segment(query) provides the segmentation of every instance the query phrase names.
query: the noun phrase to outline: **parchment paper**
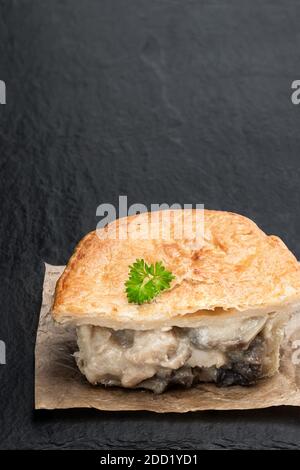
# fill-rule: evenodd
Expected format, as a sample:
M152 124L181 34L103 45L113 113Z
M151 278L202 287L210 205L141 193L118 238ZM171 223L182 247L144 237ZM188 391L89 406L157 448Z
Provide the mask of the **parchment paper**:
M300 334L300 312L294 315L287 327L282 349L281 365L280 370L274 377L260 381L257 385L250 387L240 387L218 388L212 384L202 384L190 389L178 389L168 391L160 395L156 395L149 391L124 389L90 385L77 368L73 355L77 348L74 328L56 325L51 318L50 311L56 282L65 267L46 265L45 276L43 290L43 298L37 335L35 354L35 409L82 408L95 408L101 410L147 410L161 413L166 412L183 412L212 409L217 410L262 408L281 405L287 405L300 406L300 363ZM299 355L295 348L298 342Z

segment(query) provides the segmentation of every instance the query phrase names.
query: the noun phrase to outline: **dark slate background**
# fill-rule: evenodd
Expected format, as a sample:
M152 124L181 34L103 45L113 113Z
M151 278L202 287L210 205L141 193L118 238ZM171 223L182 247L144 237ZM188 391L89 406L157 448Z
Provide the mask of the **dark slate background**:
M288 408L241 412L209 412L180 415L157 415L149 413L105 413L88 410L33 412L34 348L44 270L43 261L59 265L67 261L77 241L97 224L96 207L103 202L117 204L118 194L128 194L129 203L204 203L207 208L232 210L250 216L268 233L279 234L300 259L299 177L300 173L300 108L291 103L291 82L299 78L300 4L295 0L278 1L206 0L51 0L0 0L0 78L7 84L7 104L0 106L1 221L0 226L1 313L0 338L7 343L7 365L0 367L0 448L86 448L90 449L167 448L300 448L300 410Z

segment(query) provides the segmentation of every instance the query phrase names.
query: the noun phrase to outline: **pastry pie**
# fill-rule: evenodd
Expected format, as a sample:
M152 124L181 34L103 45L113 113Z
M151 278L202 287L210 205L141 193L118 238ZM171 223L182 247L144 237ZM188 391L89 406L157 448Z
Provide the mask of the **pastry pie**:
M255 223L243 216L227 212L205 210L203 236L176 236L175 231L184 214L184 210L170 211L169 236L165 238L163 216L157 237L135 237L133 228L152 228L166 211L156 213L156 222L152 221L150 212L115 221L98 232L91 232L80 242L57 283L52 311L53 319L61 324L73 324L77 327L78 347L75 357L79 368L90 383L131 388L145 388L160 393L173 385L191 387L200 382L213 382L218 386L253 385L260 379L274 375L278 370L280 363L280 347L285 323L300 303L300 268L295 257L278 237L266 235ZM170 286L150 301L141 304L129 302L125 289L129 268L138 258L150 263L161 262L174 276ZM110 236L126 225L126 237ZM197 210L192 210L191 221L197 220Z

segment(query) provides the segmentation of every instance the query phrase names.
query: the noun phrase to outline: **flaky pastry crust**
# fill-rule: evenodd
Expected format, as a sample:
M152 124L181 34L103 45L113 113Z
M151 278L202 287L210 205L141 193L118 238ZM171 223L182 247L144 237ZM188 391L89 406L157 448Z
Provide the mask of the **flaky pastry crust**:
M178 318L184 318L185 322L194 321L204 315L234 314L252 309L273 309L300 299L300 270L297 260L282 241L277 236L267 236L254 222L243 216L228 212L204 210L204 239L190 237L176 239L174 233L183 216L183 210L171 211L171 239L163 239L163 222L160 226L160 237L156 239L137 239L130 236L133 227L146 228L152 213L146 213L115 221L100 231L98 235L95 231L88 234L80 242L57 283L52 312L54 319L59 322L71 322L77 324L91 324L131 328L151 328L158 325L178 324ZM151 302L141 305L129 304L123 285L128 277L129 266L138 258L142 258L149 264L160 260L176 277L169 290L163 292ZM128 239L112 239L110 234L123 227L127 222ZM196 209L190 212L192 219L196 220ZM156 213L156 217L162 217L164 211Z

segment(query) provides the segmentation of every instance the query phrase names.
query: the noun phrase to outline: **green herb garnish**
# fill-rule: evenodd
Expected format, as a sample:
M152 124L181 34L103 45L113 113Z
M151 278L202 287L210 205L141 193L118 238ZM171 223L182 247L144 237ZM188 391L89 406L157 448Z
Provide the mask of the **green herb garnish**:
M137 259L130 267L129 278L125 283L126 291L129 303L133 303L142 304L150 301L164 290L169 288L171 281L176 278L169 270L168 272L160 261L149 265L142 259Z

